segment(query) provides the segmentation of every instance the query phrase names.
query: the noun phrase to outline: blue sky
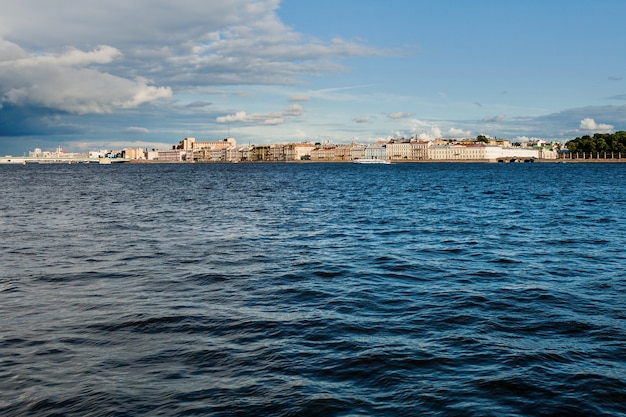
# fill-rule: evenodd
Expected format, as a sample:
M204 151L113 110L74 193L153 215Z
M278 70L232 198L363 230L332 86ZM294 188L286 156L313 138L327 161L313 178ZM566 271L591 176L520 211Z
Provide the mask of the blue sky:
M626 37L622 20L626 13L626 2L619 0L520 1L320 0L231 0L223 4L198 0L133 0L87 1L4 0L0 17L0 154L22 154L36 147L74 151L130 147L167 148L189 135L205 141L234 136L241 145L304 141L343 143L367 143L390 137L474 137L478 134L520 140L535 138L566 140L586 134L626 130Z

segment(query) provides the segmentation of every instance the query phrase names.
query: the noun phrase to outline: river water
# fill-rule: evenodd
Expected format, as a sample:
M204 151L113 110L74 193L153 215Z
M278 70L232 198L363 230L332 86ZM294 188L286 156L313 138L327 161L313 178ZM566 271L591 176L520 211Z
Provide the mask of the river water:
M46 165L0 166L0 414L8 416L148 416L163 415L236 416L386 416L409 415L440 416L625 416L626 404L626 164L384 164L266 164Z

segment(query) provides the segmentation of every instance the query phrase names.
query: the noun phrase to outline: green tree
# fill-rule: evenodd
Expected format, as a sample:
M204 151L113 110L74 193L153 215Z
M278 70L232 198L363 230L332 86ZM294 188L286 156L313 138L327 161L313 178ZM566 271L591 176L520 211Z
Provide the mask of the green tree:
M575 140L571 140L571 141L566 142L565 147L572 153L580 152L579 151L579 142Z
M590 153L605 152L609 153L614 152L620 152L624 153L626 149L626 131L619 131L612 134L607 134L597 133L592 136L586 135L579 137L567 142L566 146L569 151L573 153L579 152Z

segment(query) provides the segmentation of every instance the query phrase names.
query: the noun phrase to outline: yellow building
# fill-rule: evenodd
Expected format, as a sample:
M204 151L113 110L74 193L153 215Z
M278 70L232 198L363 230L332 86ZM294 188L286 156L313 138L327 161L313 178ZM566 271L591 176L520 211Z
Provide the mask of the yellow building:
M285 145L281 144L274 144L270 145L270 153L269 157L271 161L285 161Z
M127 148L123 150L123 157L128 159L137 160L141 160L146 159L145 152L142 148Z
M182 162L185 158L185 152L181 150L158 150L158 155L155 159L160 161L177 162Z
M335 154L334 159L338 161L347 161L351 160L351 153L350 151L352 147L351 143L350 145L337 145L335 149Z
M311 161L331 161L335 160L335 146L329 145L321 146L317 147L311 151Z
M412 144L407 141L405 142L394 142L386 144L386 151L387 159L392 160L407 160L412 159L413 152L412 149Z
M315 149L315 146L309 142L303 142L301 143L290 143L284 147L285 160L290 161L299 161L310 158L312 150Z

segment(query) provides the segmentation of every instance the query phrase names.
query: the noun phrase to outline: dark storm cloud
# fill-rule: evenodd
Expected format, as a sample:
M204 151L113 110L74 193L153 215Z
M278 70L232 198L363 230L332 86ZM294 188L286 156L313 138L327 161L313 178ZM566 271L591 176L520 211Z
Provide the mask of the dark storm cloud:
M21 107L9 105L4 105L0 110L0 137L13 137L43 135L74 134L81 133L82 129L64 120L68 113L50 111L49 109L32 107Z

